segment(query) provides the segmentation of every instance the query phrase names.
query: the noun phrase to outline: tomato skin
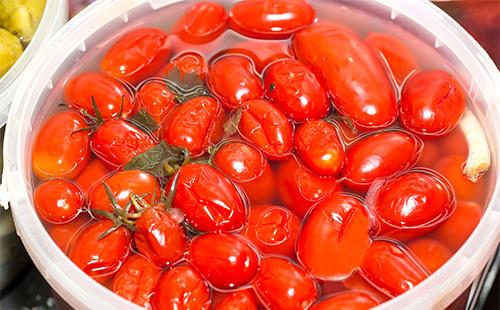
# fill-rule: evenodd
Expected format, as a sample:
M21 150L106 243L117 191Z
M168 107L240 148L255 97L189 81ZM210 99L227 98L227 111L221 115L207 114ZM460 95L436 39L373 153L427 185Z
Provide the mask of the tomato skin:
M257 294L267 309L276 310L280 309L287 310L297 310L308 309L316 300L319 295L317 283L314 280L306 271L286 259L279 257L266 257L262 259L259 271L253 283Z
M319 119L324 117L329 113L331 105L324 90L314 74L304 65L293 59L285 59L270 65L265 71L264 76L265 93L267 98L276 105L289 117L296 122L303 122L310 119Z
M408 247L412 252L432 274L434 272L438 269L451 258L452 252L440 242L436 240L430 239L419 239L415 240L408 244Z
M230 12L230 27L236 31L246 36L259 39L285 39L289 37L294 33L312 23L315 18L315 14L314 10L307 2L303 1L269 0L244 0L234 4Z
M245 102L252 99L263 98L263 85L261 79L255 72L254 66L251 60L245 56L239 55L225 55L212 62L209 67L207 82L209 88L212 93L219 98L225 107L229 109L234 109L240 106Z
M101 160L97 158L93 158L88 164L79 176L74 180L82 189L85 196L89 194L91 188L99 183L103 179L113 171L106 165L106 163Z
M242 54L247 56L252 59L256 69L259 73L263 71L268 65L277 60L291 58L291 56L286 42L282 41L250 40L252 41L244 41L237 44L233 47L228 50L227 53Z
M202 55L195 52L184 52L171 60L169 64L162 69L161 76L168 76L175 67L181 74L180 78L183 79L186 75L190 74L194 74L202 81L204 81L207 69L205 61Z
M139 86L136 99L140 107L146 110L151 117L159 124L163 123L168 114L177 107L175 95L171 92L166 83L160 80L149 80Z
M34 194L34 203L38 213L43 220L51 223L62 224L70 221L77 217L84 205L84 195L80 187L73 183L65 179L48 179L39 184L35 189Z
M237 230L243 227L247 219L247 213L246 206L236 187L223 175L217 170L206 164L198 164L194 163L183 166L179 169L176 190L172 206L183 211L187 221L196 229L203 232L224 232ZM167 196L170 189L172 181L175 177L171 177L170 181L166 186Z
M340 293L328 297L317 303L310 308L312 310L367 310L375 307L380 303L375 297L368 294L364 292L356 291L348 291Z
M154 310L176 310L180 309L191 310L206 310L210 309L210 289L202 277L193 267L186 265L174 267L163 274L156 286L154 294L151 298L151 305Z
M53 224L47 225L47 230L49 234L52 239L61 250L66 254L68 253L68 249L72 242L78 235L80 229L85 226L91 219L88 215L88 213L80 213L78 216L69 222L62 224Z
M255 295L251 289L247 289L245 290L233 292L225 296L219 303L215 305L215 310L258 310L258 303L256 299Z
M104 57L101 63L101 69L106 73L118 79L126 81L134 85L158 72L165 61L169 57L170 49L168 42L168 34L161 29L151 28L141 28L128 32L123 36L112 46Z
M426 71L417 73L411 76L405 84L401 93L400 110L400 121L405 128L420 135L439 136L446 134L456 127L465 111L466 105L466 100L464 92L459 83L447 72L435 70L437 71Z
M360 275L359 271L350 276L349 278L345 279L342 283L345 289L353 290L358 291L364 292L371 296L375 297L375 299L382 303L388 301L390 298L386 295L377 289L373 286Z

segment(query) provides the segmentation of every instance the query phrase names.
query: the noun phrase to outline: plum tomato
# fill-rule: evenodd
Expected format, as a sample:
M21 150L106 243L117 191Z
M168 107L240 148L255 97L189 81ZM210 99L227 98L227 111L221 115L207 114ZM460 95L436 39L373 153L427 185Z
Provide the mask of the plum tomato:
M37 186L34 192L34 204L41 218L46 221L52 223L65 223L70 221L77 217L84 205L85 198L81 188L73 182L63 179L50 179L44 181Z
M287 310L297 310L308 309L316 300L319 295L318 285L310 275L305 270L284 258L278 257L266 257L262 259L260 268L253 284L257 294L267 309L276 310L286 309Z
M210 145L217 143L222 136L223 132L223 125L225 121L225 112L217 99L206 96L201 96L189 100L175 109L166 121L163 131L163 140L169 144L184 147L189 150L192 157L197 157L205 153Z
M254 243L253 244L259 248L262 253L267 254L273 254L286 256L291 258L295 258L295 245L301 222L297 215L293 214L290 210L279 206L269 205L251 206L247 227L241 233Z
M234 289L249 284L251 280L255 277L259 264L259 256L251 244L245 239L236 235L219 233L211 233L198 236L192 239L188 252L187 259L203 276L213 287L220 289Z
M228 231L232 231L240 229L246 224L247 216L246 203L237 188L222 173L210 166L205 164L192 163L184 166L177 172L178 176L174 175L166 186L167 196L174 180L177 179L172 206L183 211L187 221L191 225L196 229L203 232Z
M244 0L234 4L230 12L230 19L229 24L232 29L243 35L259 39L286 39L299 30L314 22L315 16L315 11L306 1L294 0Z
M359 127L363 129L375 129L391 125L397 118L397 105L395 91L381 63L374 53L353 33L335 26L321 25L312 26L300 31L293 37L292 44L296 58L306 65L318 76L319 80L323 83L339 113L347 116Z
M252 203L266 203L271 202L275 192L274 186L275 181L273 172L265 156L258 150L252 146L246 143L237 141L231 141L224 144L217 150L213 159L213 164L230 178L234 182L242 188Z
M92 102L93 99L102 118L106 120L116 117L126 118L132 115L134 108L134 100L130 90L118 80L110 76L100 72L85 72L74 77L68 81L64 89L64 101L68 106L83 110L90 115L96 115Z
M179 71L181 80L188 75L193 74L197 76L201 81L204 81L207 69L205 61L202 55L196 52L186 52L177 56L171 60L169 64L162 69L161 75L167 77L171 74L175 67Z
M258 303L256 297L254 293L251 289L247 289L233 292L226 295L218 304L214 305L214 310L259 310Z
M430 272L434 272L438 269L447 261L451 258L452 252L445 246L440 242L436 240L430 239L419 239L413 241L408 244L408 247L411 251L422 263Z
M372 243L365 256L361 269L361 274L370 283L389 296L395 297L409 290L427 278L429 274L422 264L411 255L406 249L394 242L386 240L375 240Z
M228 17L226 10L220 3L205 1L201 1L191 5L181 19L173 26L173 33L177 34L183 41L194 44L203 44L212 41L225 31L227 23Z
M376 298L380 302L384 302L390 299L389 297L377 289L373 286L360 275L359 271L352 274L349 278L345 279L342 283L345 289L353 290L358 291L364 292Z
M283 41L250 40L238 43L227 51L228 53L241 54L245 55L249 57L253 60L256 69L259 73L263 71L269 64L280 59L284 59L291 58L290 51L289 53L287 43Z
M241 55L225 55L215 60L210 64L207 79L208 86L212 93L220 99L226 108L231 109L237 108L247 101L253 99L258 99L263 97L263 85L261 79L256 73L251 59Z
M315 205L305 220L297 240L297 257L302 266L316 277L325 280L338 280L347 277L360 266L370 243L369 234L372 226L370 217L362 201L358 198L346 193L335 193L323 201ZM335 263L332 265L332 257L335 257Z
M466 108L466 98L463 89L456 79L447 72L435 70L437 71L425 71L414 74L407 81L402 89L400 105L400 120L403 126L411 131L421 135L434 136L440 136L449 132L455 128L459 122Z
M73 179L80 174L87 164L90 158L91 152L89 148L89 131L78 131L87 127L87 123L81 115L75 111L70 110L57 113L45 121L38 132L33 145L32 156L32 164L33 170L36 176L42 179L51 177Z
M106 73L120 80L124 80L134 85L151 76L158 72L164 64L169 56L170 50L167 33L160 29L152 28L140 28L130 31L123 36L108 50L101 63L101 69Z
M335 128L330 124L323 120L311 120L298 127L295 133L294 144L296 153L301 161L310 169L317 174L323 176L335 176L342 170L344 163L345 156L344 147L339 137Z
M134 157L146 151L155 145L155 141L146 133L125 120L117 119L112 119L103 123L94 133L90 142L90 146L95 155L110 165L116 167L121 167L127 164Z
M293 143L293 126L284 114L274 105L268 101L263 99L251 100L244 103L242 107L240 120L238 124L238 130L241 136L265 153L270 160L283 160L291 154Z
M184 265L174 267L163 274L157 284L153 295L151 299L152 310L174 310L183 309L210 310L210 288L199 273L191 266Z
M112 282L112 291L118 295L141 306L145 306L149 303L150 297L153 292L157 282L161 275L161 270L154 265L145 258L139 255L130 255L118 271L114 276Z
M314 74L307 67L296 60L292 59L284 59L276 62L270 65L264 73L264 85L266 97L289 117L296 122L303 122L310 119L319 119L325 117L330 111L331 104L324 90Z
M389 177L412 167L418 160L424 144L418 137L400 130L390 130L369 134L355 141L347 150L345 165L343 172L344 184L353 189L359 191L366 191L377 178Z
M89 194L91 188L97 184L113 171L107 166L105 162L97 158L93 158L88 164L79 176L74 180L82 189L85 196Z
M66 254L68 253L68 250L74 239L77 238L81 228L83 228L91 219L87 212L83 212L85 213L80 213L77 217L69 222L62 224L51 224L47 225L47 230L49 234L52 239L61 250Z
M144 109L158 124L162 124L165 119L172 110L174 110L177 105L175 95L170 90L165 82L161 80L149 80L139 86L136 99L140 108Z
M367 310L376 307L380 303L375 297L370 295L365 292L357 291L346 291L328 297L322 300L314 305L309 309L314 310Z

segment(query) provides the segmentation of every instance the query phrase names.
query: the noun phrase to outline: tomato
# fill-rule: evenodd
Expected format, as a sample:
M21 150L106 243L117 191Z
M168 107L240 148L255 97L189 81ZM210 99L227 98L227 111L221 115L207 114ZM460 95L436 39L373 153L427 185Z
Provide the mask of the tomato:
M217 143L222 135L225 115L221 105L217 100L211 97L203 96L201 97L196 97L186 102L178 107L167 120L163 130L163 140L170 144L187 148L193 158L201 155L206 152L209 145Z
M76 218L67 223L61 224L53 224L47 225L47 230L51 238L62 251L67 254L68 247L72 244L72 242L77 236L79 231L83 227L91 220L87 213L80 213Z
M96 115L92 103L93 99L101 116L105 120L116 117L120 117L125 118L133 114L134 106L134 101L131 91L124 85L114 78L100 72L85 72L74 77L68 81L64 89L64 101L68 106L83 110L91 115Z
M114 275L112 283L112 291L118 295L141 306L148 304L151 295L161 274L161 269L159 269L151 263L145 258L139 255L130 255L115 275Z
M121 167L127 164L131 159L149 149L155 145L154 141L148 134L124 120L118 119L113 119L107 121L98 128L94 133L90 142L90 146L95 155L110 165L117 167Z
M257 203L264 203L272 201L275 191L274 187L275 181L273 172L266 158L261 152L252 146L246 143L237 141L232 141L222 145L215 154L213 161L214 165L227 175L234 182L242 188L252 202Z
M41 218L46 221L52 223L65 223L70 221L77 217L84 205L84 194L79 186L65 179L50 179L42 182L35 188L34 197L34 204Z
M257 301L255 295L251 289L244 290L233 292L227 295L215 306L214 310L257 310L259 309Z
M277 254L290 257L295 259L295 243L301 222L297 215L293 214L290 210L279 206L267 205L251 206L248 224L242 234L255 244L263 254Z
M426 141L423 146L420 156L420 157L416 165L418 166L427 167L432 166L437 162L440 157L441 152L440 149L441 145L436 143L434 142L436 141Z
M324 84L339 113L347 116L359 127L363 129L370 129L386 127L392 124L397 119L397 104L394 89L381 64L374 53L353 33L334 26L320 25L307 28L297 33L292 40L295 56L312 70Z
M207 82L211 92L220 99L226 108L233 109L238 107L248 100L262 98L263 96L263 85L261 79L256 73L252 61L245 56L237 55L225 55L215 60L209 67Z
M315 18L315 13L313 8L305 1L294 0L290 1L282 0L244 0L234 4L230 12L230 27L236 31L246 36L262 39L266 38L271 39L286 39L299 30L312 23Z
M389 300L389 297L381 292L364 279L358 272L356 272L342 282L342 283L346 289L364 292L376 298L380 302L384 302Z
M172 206L183 211L187 221L190 224L196 229L203 232L226 231L232 231L242 228L246 221L247 215L246 205L236 187L223 175L217 170L206 164L198 164L194 163L181 167L178 172L176 188ZM171 184L176 177L174 175L166 186L166 191L168 192L172 184Z
M183 265L174 267L163 274L156 287L154 294L151 299L151 305L154 310L176 310L180 309L193 310L206 310L210 309L210 289L199 273L192 266Z
M96 185L108 175L113 171L107 166L105 162L97 158L91 160L79 176L74 180L82 189L85 196L89 194L91 188Z
M168 114L178 106L174 95L170 90L165 82L161 80L150 80L140 85L137 94L137 101L141 108L145 109L152 118L159 124L163 123Z
M211 285L219 289L234 289L246 285L255 277L259 264L259 259L258 255L252 246L244 239L235 235L219 233L215 234L212 233L198 236L193 239L189 248L187 258L191 263L204 277Z
M242 108L240 120L238 126L239 133L248 141L264 152L272 160L281 160L289 156L292 150L293 144L293 127L285 115L275 106L266 100L257 99L245 102Z
M417 73L411 76L405 84L401 93L400 110L400 120L403 126L411 131L421 135L436 136L440 136L449 132L456 127L465 111L466 105L466 100L464 92L460 85L448 72L437 71L426 71Z
M458 125L455 129L443 136L437 137L429 137L428 139L438 145L444 154L449 153L454 155L458 155L466 157L468 155L469 149L468 143L465 137L465 135L461 128ZM437 162L435 160L434 164Z
M248 56L254 61L255 67L258 72L262 72L266 66L275 61L280 59L284 59L291 58L290 52L288 51L288 47L286 41L280 41L250 40L248 41L244 41L237 44L228 51L228 53L242 54Z
M427 268L430 272L434 272L438 269L451 258L452 252L441 243L439 241L431 239L419 239L409 243L408 247L412 252Z
M375 297L368 294L364 292L356 291L348 291L340 293L328 297L324 299L309 309L314 310L367 310L375 307L380 303Z
M89 147L89 132L85 131L75 132L87 127L85 120L76 112L71 110L57 113L45 121L38 132L33 145L32 156L32 163L33 171L37 177L42 179L51 177L72 179L76 177L80 174L87 164L91 154Z
M313 120L305 123L296 129L294 144L296 152L301 161L310 169L314 172L322 176L335 176L342 170L344 163L345 156L344 147L334 127L324 120Z
M288 117L297 122L303 122L309 119L319 119L324 117L329 113L331 105L324 90L314 74L304 65L293 59L286 59L271 64L266 70L264 74L264 81L266 97L283 111Z
M168 41L168 34L161 29L151 28L141 28L130 31L123 36L108 50L101 63L101 70L118 79L126 81L134 85L158 72L170 54L170 49Z
M228 17L225 9L222 5L215 2L201 1L192 5L175 25L173 28L173 32L179 36L184 41L195 44L202 44L212 41L225 31Z
M175 67L181 74L180 78L183 79L186 75L191 74L195 74L201 81L205 81L206 70L207 72L206 64L203 56L198 53L194 52L185 52L172 59L168 65L162 69L162 76L167 76L172 73L172 71Z
M366 191L377 178L389 177L405 170L413 166L418 160L423 146L423 142L412 134L397 130L383 131L368 135L355 141L351 147L347 150L346 155L345 167L343 173L345 179L344 183L351 188L360 191Z
M315 206L306 219L297 239L297 257L302 266L316 277L325 280L336 280L347 277L360 266L370 243L369 235L371 227L369 215L362 201L355 197L345 193L336 193ZM335 264L331 263L332 257L335 257Z
M316 300L319 295L317 284L311 276L304 270L286 259L278 257L266 257L262 259L260 268L254 283L254 288L267 309L275 310L297 310L308 309Z
M385 240L375 240L372 243L364 259L361 269L362 274L370 283L389 296L395 297L409 290L427 278L428 273L422 265L406 250L393 242Z

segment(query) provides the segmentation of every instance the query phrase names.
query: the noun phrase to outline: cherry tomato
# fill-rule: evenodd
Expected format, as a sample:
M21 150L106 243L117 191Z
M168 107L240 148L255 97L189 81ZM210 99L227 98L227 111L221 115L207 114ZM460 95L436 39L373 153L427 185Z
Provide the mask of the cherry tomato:
M178 208L184 212L187 222L192 225L195 229L205 232L224 231L232 231L242 228L246 221L247 216L246 205L236 187L223 175L217 170L206 164L198 164L194 163L181 167L178 173L175 194L172 206ZM177 177L172 177L166 187L167 193L171 187L173 180Z
M272 64L265 70L264 77L265 93L267 97L285 113L288 117L297 122L303 122L309 119L319 119L325 117L330 111L331 104L326 95L326 93L313 73L304 65L293 59L285 59Z
M276 310L297 310L308 309L316 300L319 295L317 284L309 274L305 270L286 259L278 257L266 257L262 259L260 268L254 283L254 288L267 309Z
M248 100L262 98L263 96L263 85L261 79L255 72L254 66L250 58L239 55L225 55L212 62L209 68L207 83L212 93L220 99L226 108L233 109L238 107Z
M214 165L227 175L234 182L242 188L252 202L257 203L263 203L270 202L274 195L275 191L274 187L275 181L273 172L265 156L258 150L249 144L237 141L233 141L224 144L218 149L213 158Z
M281 160L289 156L292 150L293 144L293 129L292 125L284 114L275 106L266 100L259 99L246 101L242 108L240 120L238 126L239 133L247 140L265 153L272 160Z
M262 39L266 38L271 39L285 39L289 37L294 33L312 23L315 18L315 13L313 8L305 1L291 0L293 1L279 0L244 0L234 4L230 12L230 27L236 31L246 36Z
M68 106L83 110L91 115L96 115L91 101L94 100L101 116L105 120L118 116L125 118L129 116L133 113L134 107L133 97L130 90L116 79L100 72L85 72L69 80L64 89L64 101Z
M296 130L294 144L296 152L301 161L310 169L317 174L324 176L335 176L342 170L345 158L344 147L334 127L324 120L313 120L305 123Z
M384 302L389 300L389 297L381 292L364 279L358 272L354 273L348 278L341 282L346 289L364 292L376 298L380 302Z
M159 269L151 263L145 258L139 255L133 255L128 257L117 273L114 275L112 283L112 291L118 295L141 306L148 304L151 295L161 274L161 269Z
M214 310L257 310L259 309L257 301L255 295L252 290L248 289L245 290L233 292L227 295L215 306Z
M464 92L460 85L449 73L442 71L424 71L411 76L405 84L402 91L400 105L400 121L404 127L418 134L433 136L438 136L446 134L456 127L465 111L466 105L466 100Z
M450 153L448 154L458 155L466 157L469 151L468 143L462 130L458 125L456 128L445 135L437 138L433 137L429 137L429 141L435 142L435 144L439 145L441 152L445 154ZM435 160L434 164L437 162Z
M256 275L259 264L259 258L253 247L244 239L235 235L218 233L216 234L206 234L195 237L192 241L188 251L188 259L192 264L204 277L211 285L219 289L234 289L248 284Z
M141 28L128 32L123 36L112 46L104 57L101 63L101 69L106 73L118 79L126 81L134 85L158 72L170 54L170 48L168 42L168 34L161 29L149 28Z
M297 33L292 40L295 56L312 70L324 84L339 113L347 116L358 126L364 129L370 129L386 127L392 124L397 118L397 104L394 89L381 64L374 53L353 33L334 26L321 25L309 27Z
M450 250L437 240L429 239L420 239L410 242L408 245L408 247L412 252L422 263L429 271L434 272L438 269L451 258L452 254Z
M106 163L99 159L96 158L91 160L79 176L74 180L82 189L85 196L89 194L91 188L97 184L113 171L106 165Z
M205 81L206 70L207 72L206 64L203 56L198 53L194 52L185 52L172 59L168 65L162 69L162 76L167 76L173 72L171 71L175 68L180 72L181 76L180 75L181 80L189 74L195 74L201 81Z
M317 204L312 210L306 219L297 239L297 257L302 266L316 277L325 280L336 280L347 277L360 266L370 243L369 235L371 227L369 215L362 201L355 197L344 193L335 193L325 200ZM336 264L331 264L334 256Z
M65 223L74 219L80 212L84 204L84 194L79 186L65 179L50 179L44 181L37 186L34 193L34 203L39 215L46 221L52 223Z
M68 253L68 248L72 243L73 239L77 237L80 230L83 227L91 220L87 213L80 213L76 218L67 223L61 224L51 224L47 225L47 230L49 234L58 247L66 254Z
M249 41L244 41L237 44L233 47L229 49L228 53L242 54L248 56L254 61L255 67L258 72L262 72L266 66L277 60L291 58L290 52L288 51L288 47L286 41L276 41L253 40Z
M89 132L85 131L76 132L88 126L82 116L78 113L70 110L58 113L47 119L40 129L33 144L32 159L32 164L33 170L36 176L42 179L51 177L55 177L73 179L80 174L87 164L91 154L89 147Z
M312 310L367 310L376 307L380 303L375 297L368 294L364 292L356 291L348 291L340 293L328 297L317 303L310 308Z
M366 191L376 178L389 177L413 166L419 158L423 146L423 142L412 134L397 130L391 130L374 133L355 141L355 143L347 150L346 155L345 167L343 173L345 180L345 184L351 188L360 191Z
M421 152L420 157L416 165L424 167L428 167L432 166L437 162L441 155L441 145L436 143L434 142L436 141L426 141L423 145L422 151Z
M156 287L154 294L151 299L151 305L154 310L176 310L180 309L193 310L206 310L210 309L210 289L199 273L191 266L184 265L174 267L163 274Z
M148 113L157 123L161 124L172 110L174 110L177 105L175 95L171 92L166 83L160 80L149 80L141 85L137 93L137 101L141 108L145 109Z

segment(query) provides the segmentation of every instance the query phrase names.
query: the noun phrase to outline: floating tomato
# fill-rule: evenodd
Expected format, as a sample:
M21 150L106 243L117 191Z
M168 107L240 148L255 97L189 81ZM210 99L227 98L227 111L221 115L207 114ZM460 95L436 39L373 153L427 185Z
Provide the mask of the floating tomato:
M84 206L84 194L79 186L65 179L50 179L45 181L44 181L37 186L34 193L34 204L40 216L46 221L52 223L65 223L74 220Z
M193 74L198 77L201 81L205 81L205 75L207 70L205 61L202 55L198 53L194 52L186 52L179 55L172 59L168 65L162 69L162 75L167 77L172 74L174 68L179 71L181 82L188 75Z
M89 194L91 188L101 183L98 182L102 180L107 176L113 171L107 166L105 162L99 159L93 158L88 164L79 176L74 180L82 189L85 196Z
M226 295L216 306L215 304L215 310L257 310L259 309L257 300L255 295L251 289L247 289L245 290L237 291Z
M452 255L451 251L438 241L431 239L419 239L409 243L408 247L412 252L422 263L430 272L434 272L441 267L444 263L450 259Z
M140 107L146 110L151 117L158 123L162 123L170 112L177 106L175 95L170 90L165 82L161 80L150 80L140 85L138 90L136 99Z
M314 310L330 310L334 309L339 310L367 310L375 307L380 303L375 297L368 294L364 292L356 291L347 291L340 293L328 297L324 299L309 309Z

